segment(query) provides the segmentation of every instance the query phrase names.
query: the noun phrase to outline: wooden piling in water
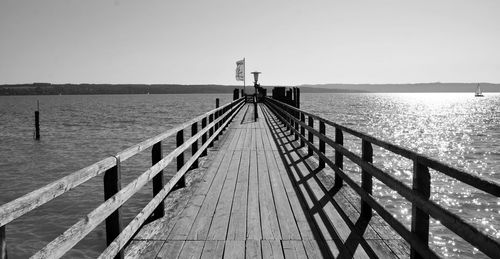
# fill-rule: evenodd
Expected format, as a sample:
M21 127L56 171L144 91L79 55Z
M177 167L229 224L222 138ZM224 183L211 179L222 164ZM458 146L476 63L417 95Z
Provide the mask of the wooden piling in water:
M40 140L40 132L39 115L39 102L37 99L37 110L35 112L35 140Z

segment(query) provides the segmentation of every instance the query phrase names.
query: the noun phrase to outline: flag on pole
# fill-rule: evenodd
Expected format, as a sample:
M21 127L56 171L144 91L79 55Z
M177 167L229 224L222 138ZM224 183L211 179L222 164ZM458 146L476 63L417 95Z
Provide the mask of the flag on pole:
M244 81L245 79L245 59L243 59L236 62L237 67L236 68L236 80L239 81Z

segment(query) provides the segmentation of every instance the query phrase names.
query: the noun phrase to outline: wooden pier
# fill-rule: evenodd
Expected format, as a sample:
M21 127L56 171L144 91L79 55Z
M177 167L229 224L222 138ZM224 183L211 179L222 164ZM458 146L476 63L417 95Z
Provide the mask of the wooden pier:
M105 201L91 212L35 254L33 258L60 258L101 223L106 222L107 248L99 258L357 258L440 258L428 245L430 215L490 257L500 254L500 244L465 221L429 199L431 183L429 169L445 174L495 197L500 197L500 185L477 177L416 153L342 126L299 109L299 90L293 90L284 100L278 91L273 91L274 98L261 98L259 104L247 103L253 99L243 97L191 120L177 127L78 171L0 207L0 223L1 259L6 258L8 247L6 225L17 218L94 177L104 174ZM392 216L371 194L373 176L413 204L411 230L406 227ZM373 144L415 162L413 187L409 187L373 165ZM120 163L144 150L151 150L153 166L122 189L120 182ZM120 207L149 181L153 182L153 199L126 227L121 224ZM362 150L361 157L343 146L343 134L349 134L360 139ZM349 159L361 168L361 182L355 182L343 168L343 159ZM163 169L175 159L178 171L166 184L163 179ZM165 155L162 151L162 141L175 135L178 148ZM335 157L327 156L325 150L327 145L335 150ZM326 132L335 132L335 139L328 138ZM200 162L202 155L207 157Z

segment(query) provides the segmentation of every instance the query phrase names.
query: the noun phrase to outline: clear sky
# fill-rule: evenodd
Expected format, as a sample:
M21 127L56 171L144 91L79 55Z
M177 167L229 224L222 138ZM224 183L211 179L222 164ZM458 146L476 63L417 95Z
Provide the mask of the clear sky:
M235 62L245 56L247 63L247 84L251 82L249 71L262 71L261 82L266 85L284 84L289 85L312 83L389 83L442 82L485 82L500 83L500 0L364 0L290 1L254 0L247 1L231 0L163 0L159 1L147 0L0 0L0 83L52 82L57 83L126 83L241 84L235 78Z

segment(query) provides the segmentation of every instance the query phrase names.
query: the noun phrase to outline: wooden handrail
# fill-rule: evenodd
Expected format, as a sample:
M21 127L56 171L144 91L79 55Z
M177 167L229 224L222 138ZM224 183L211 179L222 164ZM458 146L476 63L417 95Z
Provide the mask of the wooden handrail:
M62 256L82 239L110 215L153 178L160 171L170 164L173 159L181 154L187 149L207 131L209 127L213 127L224 118L220 117L210 124L204 129L193 136L171 152L157 163L151 167L137 178L122 189L91 212L81 219L71 227L34 255L33 258L57 258ZM173 186L184 174L187 170L180 171L179 177L174 178L175 182L169 181L168 186ZM149 216L147 213L145 220ZM216 134L211 137L215 138Z
M231 121L228 117L233 118L237 109L241 109L243 102L243 97L221 107L212 110L176 127L124 150L120 152L115 156L111 156L62 178L12 201L0 206L0 226L3 231L8 223L57 197L102 173L119 167L119 163L154 145L158 146L161 154L161 141L187 128L191 128L199 122L203 121L217 113L218 117L200 130L193 131L191 138L173 151L167 156L163 158L153 151L153 166L124 188L120 190L119 186L111 193L112 197L106 199L102 204L41 250L33 256L37 258L60 257L118 208L138 190L165 168L175 156L182 154L203 136L207 136L207 132L212 131L209 135L210 140L204 144L202 149L196 150L197 157L206 151L206 146L218 136L213 134L214 127ZM224 128L217 128L216 134L220 133ZM4 243L6 236L2 235L0 239ZM156 196L162 191L154 190ZM163 186L157 187L156 189L164 190ZM113 240L118 233L111 235ZM119 176L119 168L117 171L115 176ZM110 180L119 182L119 178Z
M219 108L210 111L176 127L124 150L120 152L115 156L110 156L102 160L55 181L5 204L0 207L0 226L4 226L13 220L44 204L100 174L116 165L116 157L120 157L120 161L124 161L136 154L150 147L156 143L165 139L175 134L180 130L184 129L196 122L226 107L243 101L243 97Z
M300 134L301 142L304 141L307 145L309 150L312 150L361 196L365 215L370 207L378 212L385 221L390 225L406 240L412 245L412 254L417 252L424 256L429 256L428 250L422 250L422 245L428 246L424 236L428 234L428 219L429 215L441 221L442 224L460 236L486 254L490 256L500 253L500 244L459 217L448 211L429 199L428 189L431 181L422 179L414 180L415 184L413 190L393 177L374 166L371 162L368 155L363 150L363 159L330 138L311 127L302 120L295 118L303 116L297 116L288 111L303 113L307 115L308 113L272 99L268 99L266 103L279 119L296 134L303 128L336 150L335 164L310 141L304 134ZM375 177L412 203L417 213L412 220L412 231L410 232L396 220L377 202L372 198L365 182L368 174ZM363 181L361 187L346 174L337 162L339 154L346 157L359 166L363 172ZM416 176L427 177L428 171L427 166L421 161L429 161L422 158L423 156L412 151L406 150L414 162L418 165L415 170ZM494 191L500 187L497 183L486 181L490 186L486 188L479 188L474 185L472 186L498 197L500 196ZM363 149L375 138L360 133L356 135L362 139ZM434 168L447 168L451 167L434 160ZM314 115L315 119L330 125L334 124L318 116ZM336 135L340 136L345 127L336 127ZM389 151L404 149L391 144L389 144L398 148ZM377 143L389 143L376 139ZM335 177L336 185L340 178ZM456 171L462 171L452 168Z
M184 175L201 155L202 154L202 150L208 147L209 142L213 141L215 138L232 119L236 115L237 111L236 110L222 125L208 141L188 160L163 188L141 211L110 245L106 249L98 258L110 258L116 255L120 251L146 220L153 210L160 202L164 200L167 195L180 178ZM242 105L238 108L241 109Z
M500 185L499 183L476 176L439 161L405 148L386 141L381 140L374 137L346 127L310 113L296 108L285 103L280 102L271 98L266 98L266 101L278 103L287 109L305 114L306 115L342 131L345 132L383 148L394 153L414 161L418 161L423 165L424 165L458 180L490 194L499 197L500 195Z

